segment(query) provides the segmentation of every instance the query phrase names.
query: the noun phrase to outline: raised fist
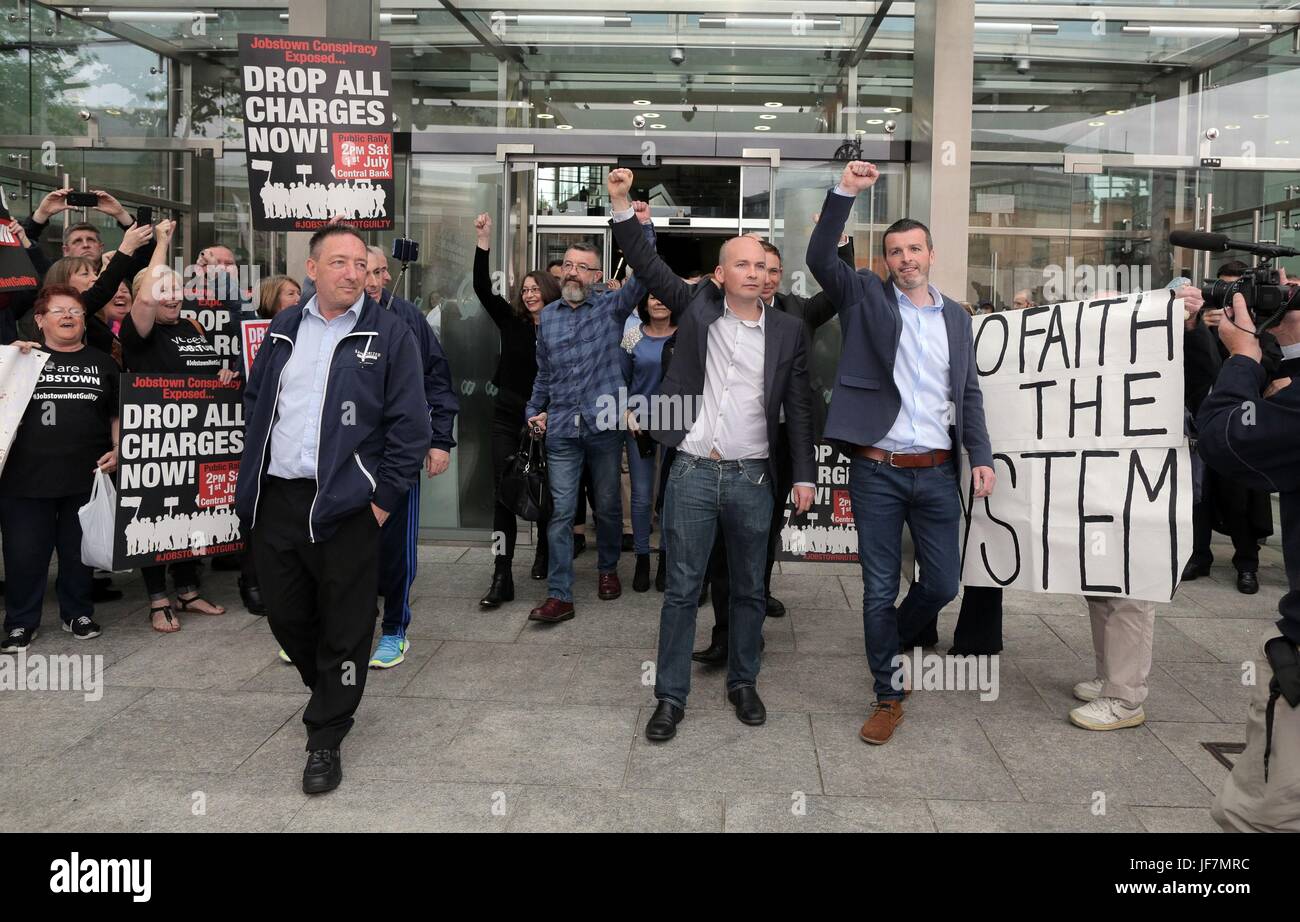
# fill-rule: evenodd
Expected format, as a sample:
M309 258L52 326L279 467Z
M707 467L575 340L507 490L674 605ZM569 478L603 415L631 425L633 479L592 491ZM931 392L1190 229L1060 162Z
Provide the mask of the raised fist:
M478 242L481 249L490 249L490 243L492 235L492 220L490 214L486 213L482 213L477 216L474 221L474 225Z
M623 168L615 168L608 173L607 180L607 188L611 198L626 199L630 192L633 180L633 171Z
M856 194L874 185L880 174L875 164L863 161L852 161L846 165L840 181L841 187L846 191Z

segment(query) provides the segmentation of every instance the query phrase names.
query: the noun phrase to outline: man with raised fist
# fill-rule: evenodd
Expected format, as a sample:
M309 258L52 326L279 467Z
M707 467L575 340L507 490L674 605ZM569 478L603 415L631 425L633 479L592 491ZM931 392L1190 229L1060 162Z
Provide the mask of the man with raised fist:
M902 640L920 636L958 592L960 574L958 452L963 445L970 453L975 498L990 496L996 480L976 373L971 318L959 304L943 296L928 280L935 249L927 226L906 218L893 223L883 235L883 251L891 279L885 283L870 270L853 270L836 257L836 248L856 195L874 185L880 174L873 164L855 160L847 165L838 185L829 192L808 246L807 265L838 308L844 338L824 438L851 446L850 491L864 582L863 619L867 654L874 679L876 701L860 735L865 743L884 744L902 719L903 684L896 680L894 662ZM899 586L903 522L908 522L921 571L900 607L894 605Z

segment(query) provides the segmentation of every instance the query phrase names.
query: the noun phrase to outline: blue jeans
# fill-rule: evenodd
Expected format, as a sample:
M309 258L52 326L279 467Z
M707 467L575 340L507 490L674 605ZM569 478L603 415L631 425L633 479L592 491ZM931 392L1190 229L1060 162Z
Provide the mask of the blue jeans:
M899 652L900 636L916 637L958 593L960 575L958 469L955 460L930 468L902 469L854 455L850 471L850 494L858 537L859 555L864 580L863 617L866 650L878 700L901 700L903 691L892 686L893 659ZM901 559L901 538L904 522L909 527L921 572L899 607L893 606L899 590Z
M622 519L620 488L620 456L625 434L620 430L592 431L583 424L576 437L546 436L549 478L554 510L547 527L549 552L548 595L566 602L572 602L573 566L573 529L579 485L584 459L590 466L593 490L592 500L597 520L598 570L602 573L616 571L621 547Z
M654 492L658 479L658 466L665 450L657 442L654 454L646 458L640 456L635 437L630 432L627 437L628 467L631 485L631 516L634 539L634 551L637 555L650 554L650 538ZM661 530L660 551L667 549Z
M730 623L727 689L755 685L760 663L761 629L767 612L764 579L768 530L774 498L766 460L716 461L678 452L673 463L666 488L663 528L667 543L665 595L661 614L656 677L655 697L685 708L689 691L698 602L717 528L720 524L725 536L730 582Z

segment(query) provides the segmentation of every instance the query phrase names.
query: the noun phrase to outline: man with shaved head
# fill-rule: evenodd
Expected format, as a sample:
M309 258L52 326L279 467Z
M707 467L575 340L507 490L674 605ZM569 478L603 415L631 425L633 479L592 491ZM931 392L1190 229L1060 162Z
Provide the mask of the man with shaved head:
M811 505L815 478L810 387L807 366L808 338L802 320L765 306L761 296L766 279L767 253L754 237L735 237L723 244L714 273L692 285L680 280L639 233L637 218L650 212L645 202L630 203L633 174L616 168L607 177L615 237L639 281L673 311L677 342L672 363L651 405L647 429L659 443L678 449L666 483L664 510L667 576L660 626L655 693L658 704L644 731L650 741L671 740L685 715L698 601L715 535L720 528L726 543L731 594L727 689L738 718L749 726L765 723L765 708L756 689L766 597L764 578L768 531L777 477L775 455L782 410L787 421L796 510L803 514Z

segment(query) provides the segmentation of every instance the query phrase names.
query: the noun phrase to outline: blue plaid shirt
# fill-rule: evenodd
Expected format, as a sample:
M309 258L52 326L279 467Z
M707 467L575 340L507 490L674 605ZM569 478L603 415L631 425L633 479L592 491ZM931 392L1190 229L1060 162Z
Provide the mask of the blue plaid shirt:
M616 427L622 416L622 407L611 418L609 401L618 401L621 388L627 388L620 357L620 346L625 322L647 291L635 276L619 289L592 297L575 308L562 299L546 305L542 313L536 341L537 374L526 414L528 418L547 411L547 434L559 437L578 437L580 420L591 432L609 428L611 419ZM652 225L644 224L642 228L647 240L654 246L655 237ZM603 407L603 421L597 424Z

